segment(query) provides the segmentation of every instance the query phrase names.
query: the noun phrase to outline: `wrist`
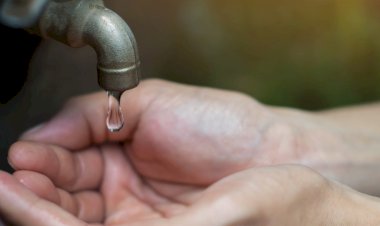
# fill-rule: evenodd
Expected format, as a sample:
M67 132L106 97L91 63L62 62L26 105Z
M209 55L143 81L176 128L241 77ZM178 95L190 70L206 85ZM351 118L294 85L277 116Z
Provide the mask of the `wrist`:
M311 162L309 166L317 170L322 174L330 179L336 180L353 188L361 192L373 195L380 195L380 186L377 181L380 181L380 175L372 173L380 171L380 137L376 134L372 134L368 131L364 130L356 130L339 122L330 120L323 115L315 114L316 121L321 127L313 131L308 131L309 137L318 137L322 132L324 139L309 139L314 141L314 145L316 153L323 153L317 161Z
M297 157L296 162L310 167L316 170L326 177L348 185L361 192L373 195L380 195L380 185L376 182L380 181L380 174L372 175L380 169L380 139L379 135L371 134L367 131L361 130L354 130L338 121L332 120L324 114L314 113L294 109L284 108L272 108L277 115L282 124L287 124L289 128L292 128L293 137L295 145L295 152L300 154Z

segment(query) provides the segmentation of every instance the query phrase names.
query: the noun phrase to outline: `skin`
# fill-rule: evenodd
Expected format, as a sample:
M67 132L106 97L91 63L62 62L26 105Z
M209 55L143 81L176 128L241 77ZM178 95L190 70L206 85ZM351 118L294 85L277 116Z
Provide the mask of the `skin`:
M69 102L59 114L47 123L24 134L19 142L12 146L9 153L9 162L16 170L13 176L1 172L0 177L0 193L9 195L0 197L0 209L11 221L21 225L81 225L103 222L107 225L265 225L378 225L379 202L376 198L370 197L328 180L306 166L278 166L293 163L308 165L326 176L337 179L365 192L374 193L379 191L378 184L360 183L365 174L377 168L379 138L372 134L379 126L362 127L360 123L347 124L348 119L338 114L348 115L338 110L329 112L309 113L298 110L266 106L242 94L152 80L143 82L140 86L123 96L122 103L126 121L124 129L117 133L109 133L105 126L107 104L104 92L77 98ZM352 179L345 178L341 172L348 169L357 173ZM346 109L342 111L352 114L358 109ZM348 211L356 213L346 217Z

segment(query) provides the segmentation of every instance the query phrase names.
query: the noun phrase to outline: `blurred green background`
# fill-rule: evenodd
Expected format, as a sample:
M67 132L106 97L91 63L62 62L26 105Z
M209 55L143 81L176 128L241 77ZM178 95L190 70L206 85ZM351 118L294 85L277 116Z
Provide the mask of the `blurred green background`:
M139 47L144 78L161 78L183 83L240 91L249 94L264 104L287 106L310 110L319 110L380 100L380 0L295 0L291 1L259 0L163 0L156 1L142 0L104 0L107 6L121 15L127 22L135 34ZM57 112L69 97L99 90L96 80L96 56L92 48L73 49L51 40L43 40L36 49L23 47L18 40L11 37L1 42L4 47L9 47L17 62L17 54L23 55L27 52L34 53L30 61L25 84L18 94L7 103L0 104L0 169L6 165L6 154L10 144L16 141L20 134L27 129L48 119ZM21 72L16 74L11 63L2 63L10 69L3 72L4 86L9 84L8 78L22 78ZM7 38L7 33L3 31L2 36Z
M153 4L142 1L134 3L134 10L128 14L128 8L122 0L108 3L131 20L137 31L138 40L144 41L150 38L139 37L145 35L140 25L152 30L151 38L160 37L162 32L170 33L162 43L166 48L160 55L154 54L157 58L147 58L145 75L149 77L160 77L176 81L236 90L247 93L268 104L292 106L307 109L321 109L376 100L380 98L380 35L380 0L296 0L290 1L262 0L204 0L172 1L164 0ZM149 55L149 51L142 47L145 56ZM154 65L153 70L149 70L150 64ZM154 41L149 43L161 44Z

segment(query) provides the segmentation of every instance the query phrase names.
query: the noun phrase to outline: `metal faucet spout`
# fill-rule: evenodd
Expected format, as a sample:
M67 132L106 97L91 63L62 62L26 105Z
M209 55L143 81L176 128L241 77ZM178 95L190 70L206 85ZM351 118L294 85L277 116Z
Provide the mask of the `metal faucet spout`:
M133 34L128 26L122 18L112 11L106 8L101 0L56 0L50 1L40 18L38 24L30 30L46 38L52 38L62 42L72 47L81 47L87 45L91 45L97 54L98 82L101 87L107 91L120 92L136 87L139 82L140 63L138 53L136 41Z

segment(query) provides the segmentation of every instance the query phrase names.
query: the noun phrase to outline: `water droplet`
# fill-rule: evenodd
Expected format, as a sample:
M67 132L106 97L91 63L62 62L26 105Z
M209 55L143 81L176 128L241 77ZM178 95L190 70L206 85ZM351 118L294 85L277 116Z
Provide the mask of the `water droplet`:
M109 91L108 94L108 113L106 122L108 130L111 132L117 132L121 130L124 124L124 120L122 112L120 105L120 98L122 93L120 92L113 92Z

